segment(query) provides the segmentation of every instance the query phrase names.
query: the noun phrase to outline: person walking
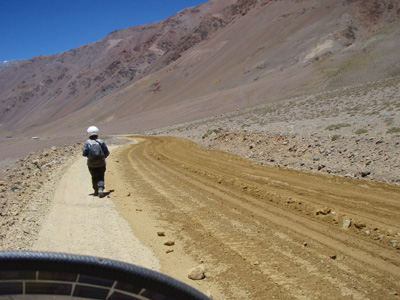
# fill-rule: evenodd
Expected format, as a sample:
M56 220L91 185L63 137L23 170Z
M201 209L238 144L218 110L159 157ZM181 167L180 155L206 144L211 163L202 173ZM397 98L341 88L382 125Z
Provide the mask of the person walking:
M99 130L96 126L91 126L86 130L89 135L89 139L85 142L83 150L83 156L87 157L87 163L89 171L91 175L92 182L92 186L94 190L94 195L96 196L103 197L105 192L105 182L104 177L106 169L106 159L110 153L104 141L98 138L98 134Z

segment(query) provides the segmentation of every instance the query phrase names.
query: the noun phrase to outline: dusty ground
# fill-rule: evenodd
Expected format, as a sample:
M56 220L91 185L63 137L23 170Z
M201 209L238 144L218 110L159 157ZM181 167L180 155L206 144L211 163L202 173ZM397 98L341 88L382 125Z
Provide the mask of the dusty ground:
M43 223L37 239L32 246L32 250L62 252L96 256L120 260L149 268L155 270L159 270L159 263L156 257L133 235L128 223L119 216L114 204L109 197L98 198L93 196L93 191L90 191L91 182L86 163L86 158L80 156L68 169L60 181L55 193L50 210Z
M111 171L108 181L111 186L119 186L111 196L122 216L133 226L133 230L148 246L152 247L161 261L161 271L188 282L186 275L190 265L179 264L183 254L189 254L199 266L204 263L206 278L191 285L219 299L398 299L400 272L399 243L394 240L400 240L399 188L391 185L288 170L260 165L228 153L203 149L185 139L161 137L137 137L138 145L119 147L110 163L110 169L118 170L118 175ZM158 220L158 226L141 231L144 226L143 215ZM165 246L164 241L173 241L175 246ZM159 231L165 232L166 237L157 237ZM187 270L181 274L182 267Z
M294 99L268 106L149 132L146 135L174 135L188 138L200 144L202 148L184 138L136 136L138 144L126 145L126 139L106 137L108 145L123 145L113 151L108 161L107 188L112 191L107 198L98 199L90 195L89 175L81 155L82 144L55 147L31 153L4 168L0 178L1 223L0 232L0 249L36 249L85 253L129 261L159 270L191 285L216 299L398 299L400 291L400 258L399 254L400 228L400 163L400 135L393 128L400 128L400 85L398 78L389 85L383 82L328 95L311 95L304 99ZM205 279L196 281L188 279L189 270L200 265L205 267ZM350 124L330 130L325 128L333 124ZM210 149L222 149L232 153L216 151ZM367 129L360 133L355 133L359 129Z
M389 183L400 184L400 76L384 80L318 94L312 94L279 101L269 104L197 121L150 131L147 135L169 135L188 138L204 147L226 151L245 157L261 164L286 168Z

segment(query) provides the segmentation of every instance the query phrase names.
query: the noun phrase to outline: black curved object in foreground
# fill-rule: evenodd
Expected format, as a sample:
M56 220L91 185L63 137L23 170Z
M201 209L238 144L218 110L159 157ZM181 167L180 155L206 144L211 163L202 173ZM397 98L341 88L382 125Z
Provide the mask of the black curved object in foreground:
M121 300L211 300L209 298L195 289L181 282L163 274L141 267L119 261L89 256L50 252L18 251L0 251L0 299L44 299L43 295L47 295L52 297L47 299L90 299Z

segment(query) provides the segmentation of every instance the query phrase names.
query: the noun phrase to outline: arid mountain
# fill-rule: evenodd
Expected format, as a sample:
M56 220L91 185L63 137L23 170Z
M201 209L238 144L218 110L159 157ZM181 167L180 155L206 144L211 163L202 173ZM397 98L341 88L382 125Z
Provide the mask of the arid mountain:
M18 60L9 60L11 61L6 61L0 62L0 70L1 70L10 66L18 63L20 61Z
M280 0L210 0L199 6L186 9L163 21L114 31L100 41L54 55L31 58L0 70L0 136L73 135L83 131L88 125L97 124L107 133L131 133L192 120L306 93L324 91L398 75L400 70L400 41L400 2L391 0L374 1L360 0Z

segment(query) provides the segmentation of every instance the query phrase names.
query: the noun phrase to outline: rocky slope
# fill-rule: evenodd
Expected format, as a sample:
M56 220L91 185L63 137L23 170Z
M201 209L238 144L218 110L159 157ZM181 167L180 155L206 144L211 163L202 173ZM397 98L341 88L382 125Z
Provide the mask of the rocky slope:
M0 62L0 70L4 69L8 67L18 63L20 61L18 60L12 60L10 61L6 61Z
M82 153L83 143L70 143L72 144L60 146L32 152L10 164L0 172L0 249L5 250L29 250L36 238L43 221L43 217L48 211L51 205L55 190L66 169L70 167L72 162ZM107 140L108 145L118 145L127 143L126 141L110 136Z
M52 191L63 169L80 150L81 145L72 143L85 138L85 131L89 121L96 120L103 133L138 133L184 136L193 140L205 147L233 152L263 164L399 184L400 176L399 156L400 152L400 87L398 51L400 23L396 20L400 13L398 3L393 1L327 1L322 5L320 1L240 1L233 4L229 1L210 1L199 8L190 9L152 27L138 27L112 33L96 47L89 45L54 56L36 58L6 69L16 75L0 81L7 92L1 95L1 104L10 115L1 119L0 131L3 135L0 145L0 160L3 171L0 178L1 222L1 249L27 249L28 238L37 232L41 216L48 206ZM111 94L95 101L93 97L110 78L117 80L123 75L130 78L128 65L107 60L107 68L79 69L86 54L91 57L103 48L116 53L125 51L116 41L126 32L153 30L168 28L173 29L180 19L215 6L221 14L214 14L189 26L199 34L205 34L198 45L191 39L178 45L193 45L188 48L184 47L173 54L166 69L162 63L164 56L160 51L163 39L141 40L142 54L154 51L161 55L140 79L132 85L127 85L116 94ZM32 140L19 137L39 133L50 136L33 145ZM8 110L7 97L15 97L19 102ZM244 32L253 32L240 43L233 37L242 36ZM46 79L53 67L61 77ZM62 90L61 103L55 100L58 88ZM330 16L326 27L313 31L326 20ZM139 56L143 65L149 66L145 56ZM62 71L64 67L74 71L73 75ZM21 95L15 96L13 88ZM50 63L61 59L56 65Z
M82 145L76 144L70 146L54 147L41 151L33 152L12 164L1 172L0 177L0 248L3 250L27 250L32 244L39 230L43 220L42 216L45 215L50 207L54 191L60 177L72 161L76 154L80 152Z
M233 0L222 1L213 1L195 8L188 8L164 20L151 24L132 27L114 31L99 41L54 55L36 57L25 61L21 61L16 65L7 68L1 72L0 94L1 99L0 108L0 120L7 123L6 129L17 128L23 126L44 124L55 121L93 103L130 83L136 79L159 70L180 57L181 53L208 38L234 16L228 16L225 23L212 15L233 4Z
M212 0L193 8L189 8L159 22L114 31L100 41L54 55L29 59L0 71L0 132L2 136L68 135L77 133L90 122L94 122L109 133L131 132L180 123L265 103L285 97L332 89L397 75L399 70L398 45L400 7L398 2L389 0L381 1L296 1Z
M334 176L344 176L362 180L373 180L395 185L400 185L400 106L400 77L389 79L323 94L315 94L228 114L145 132L148 135L169 135L189 138L206 148L232 152L264 165L330 174ZM43 220L42 216L48 211L55 188L64 171L81 151L82 143L71 144L33 152L4 168L0 176L0 248L9 250L29 249L36 237ZM125 142L115 137L105 137L107 144L120 144ZM323 105L314 108L311 103L324 98Z
M199 121L148 132L147 134L173 135L187 137L206 147L235 153L260 163L280 167L325 173L341 176L386 182L393 184L400 184L400 105L400 77L390 79L338 90L328 93L314 94L275 103Z

